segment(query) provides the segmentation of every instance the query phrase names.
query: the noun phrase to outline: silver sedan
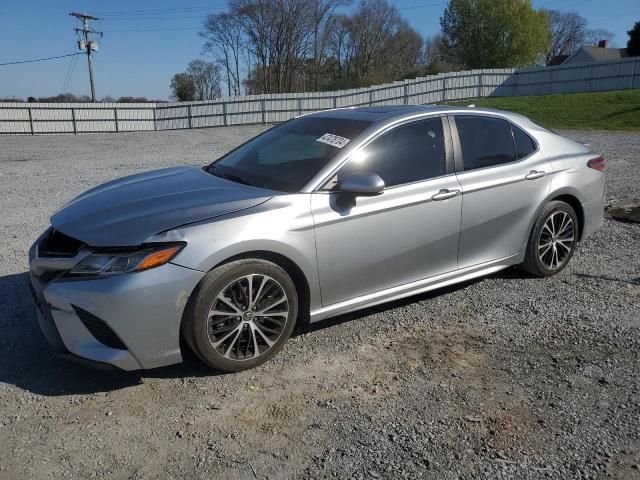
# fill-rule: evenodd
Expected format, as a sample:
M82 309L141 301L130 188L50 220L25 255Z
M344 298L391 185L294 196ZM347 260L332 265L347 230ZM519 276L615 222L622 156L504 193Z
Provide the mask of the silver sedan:
M69 358L129 370L152 368L179 362L188 347L209 366L231 372L254 367L268 360L282 348L296 326L490 274L516 264L539 278L557 274L567 265L579 243L602 226L604 197L604 159L580 144L557 135L520 115L487 109L407 106L332 110L303 116L270 129L207 166L178 167L135 175L101 185L74 199L51 217L51 226L30 249L31 281L42 330L56 352Z

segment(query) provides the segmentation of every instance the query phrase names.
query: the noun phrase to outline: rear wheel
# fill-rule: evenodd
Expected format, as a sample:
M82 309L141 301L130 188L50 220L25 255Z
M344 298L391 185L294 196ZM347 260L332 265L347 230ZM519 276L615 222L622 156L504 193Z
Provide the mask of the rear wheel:
M524 262L521 266L526 271L536 276L545 277L551 276L556 274L566 267L576 248L578 236L578 222L576 213L570 205L560 201L552 201L547 204L539 214L532 230L528 243Z
M298 299L295 287L291 279L283 269L273 263L258 259L246 259L228 263L209 272L195 291L187 307L182 328L183 335L194 352L209 366L226 371L240 371L260 365L275 355L284 345L292 333L298 313Z

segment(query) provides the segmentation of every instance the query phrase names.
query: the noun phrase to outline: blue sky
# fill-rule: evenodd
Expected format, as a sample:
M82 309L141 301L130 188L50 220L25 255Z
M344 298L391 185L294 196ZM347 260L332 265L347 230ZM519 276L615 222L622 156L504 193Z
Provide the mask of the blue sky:
M83 11L103 18L101 22L94 22L95 27L104 31L104 38L99 39L100 49L95 56L96 88L98 99L108 95L115 97L126 95L165 99L169 97L169 82L173 74L184 70L190 60L201 57L202 40L197 34L203 15L222 11L226 5L225 0L83 0L0 0L0 63L67 54L75 51L76 34L73 30L77 22L67 14L72 11ZM50 96L60 93L70 70L71 77L66 90L76 94L89 94L89 88L86 57L78 56L39 63L4 66L0 66L0 97ZM626 46L627 32L640 17L640 0L533 0L534 6L564 10L575 10L587 18L592 28L601 27L616 33L615 43L622 47ZM439 31L439 19L447 2L443 0L389 0L397 6L412 26L425 35L433 35ZM78 59L71 71L73 58Z

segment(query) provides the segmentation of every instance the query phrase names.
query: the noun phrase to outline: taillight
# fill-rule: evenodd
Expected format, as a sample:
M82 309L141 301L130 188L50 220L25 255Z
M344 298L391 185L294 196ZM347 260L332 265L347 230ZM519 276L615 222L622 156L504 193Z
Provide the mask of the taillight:
M601 156L588 160L587 165L588 167L602 172L605 170L605 166L606 160Z

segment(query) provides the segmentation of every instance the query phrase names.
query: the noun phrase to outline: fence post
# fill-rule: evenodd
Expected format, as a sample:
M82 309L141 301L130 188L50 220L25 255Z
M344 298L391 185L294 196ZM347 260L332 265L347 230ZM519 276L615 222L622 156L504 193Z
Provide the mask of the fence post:
M153 121L154 131L157 131L157 119L156 110L157 106L154 104L152 109L153 115Z
M404 105L408 105L408 85L406 82L403 87Z
M298 115L302 115L303 111L302 110L302 99L300 98L298 98Z
M191 129L192 127L192 107L190 103L187 107L188 119L188 128Z
M447 99L447 78L449 77L445 77L443 78L442 87L442 92L443 92L442 96L442 100L444 103Z
M75 110L72 106L71 111L72 116L73 132L75 134L77 134L77 128L76 119Z
M31 107L28 107L28 116L30 125L31 135L34 135L34 128L33 124L32 111Z
M333 98L333 107L334 109L337 108L337 95L334 95Z
M225 102L222 103L223 117L223 124L224 126L228 126L227 109L227 103Z
M114 107L114 112L115 130L117 134L119 132L118 115L117 111L117 107Z
M593 66L589 65L588 70L587 81L586 92L590 92L590 84L592 71L592 67Z
M483 75L484 74L480 73L478 75L478 81L477 98L481 98L482 97L483 89Z
M553 84L552 75L552 71L550 68L549 72L548 81L548 93L546 94L551 95L552 93L552 82ZM553 68L552 66L551 68Z
M515 70L513 72L513 90L512 95L513 97L517 96L518 75L518 72L519 71Z
M373 106L373 90L369 90L369 105L370 107Z
M633 89L634 83L635 70L636 64L638 62L634 61L632 63L632 68L630 80L630 84L629 88L632 89Z
M261 116L262 124L266 124L266 101L265 99L261 99Z

